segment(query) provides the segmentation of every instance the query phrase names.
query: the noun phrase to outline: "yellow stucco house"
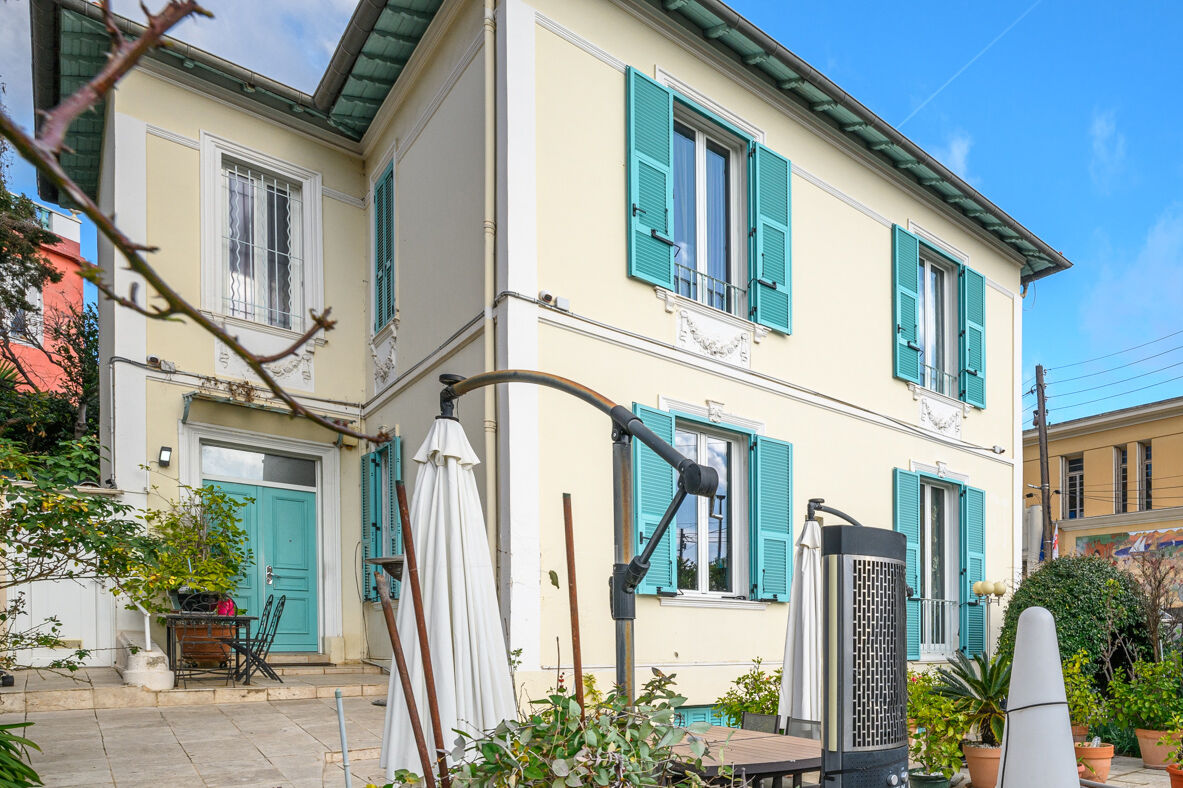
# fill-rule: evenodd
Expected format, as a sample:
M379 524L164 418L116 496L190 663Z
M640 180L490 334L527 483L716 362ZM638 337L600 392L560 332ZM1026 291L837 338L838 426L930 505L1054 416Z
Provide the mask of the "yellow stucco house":
M757 655L775 667L783 653L793 546L809 497L821 497L872 525L904 531L909 539L909 657L920 661L983 648L992 636L969 588L976 579L1014 581L1021 569L1020 359L1023 285L1070 266L1063 256L834 84L718 0L367 0L359 4L315 93L303 93L177 41L150 56L72 136L65 164L131 236L161 247L153 259L172 284L260 351L281 347L304 329L308 310L332 305L338 328L272 368L276 376L316 412L401 437L387 446L360 445L279 413L234 357L192 326L152 322L105 304L102 309L104 440L110 448L109 482L133 502L150 503L186 484L216 481L256 498L249 516L259 565L251 594L268 587L267 566L301 602L277 647L342 662L386 655L385 631L360 571L362 557L399 549L389 492L438 410L439 374L534 368L571 378L634 408L654 431L720 471L723 491L713 504L687 503L659 551L637 604L636 668L673 671L692 705L709 705ZM564 578L561 493L573 494L585 666L611 682L614 650L606 587L613 553L609 421L559 393L513 384L461 399L459 416L483 461L478 467L509 648L519 651L518 681L541 690L571 665L566 590L548 582L551 569ZM46 107L102 63L106 35L93 7L79 0L32 0L36 102ZM672 477L636 463L637 539ZM101 262L123 293L135 282L103 244ZM167 468L157 462L162 445L175 448Z
M1144 550L1165 550L1174 555L1183 555L1183 485L1179 481L1183 476L1183 398L1174 398L1051 424L1048 428L1048 452L1052 518L1058 530L1058 554L1099 555L1122 563ZM1024 431L1024 477L1029 507L1034 507L1029 522L1038 528L1040 471L1037 430Z

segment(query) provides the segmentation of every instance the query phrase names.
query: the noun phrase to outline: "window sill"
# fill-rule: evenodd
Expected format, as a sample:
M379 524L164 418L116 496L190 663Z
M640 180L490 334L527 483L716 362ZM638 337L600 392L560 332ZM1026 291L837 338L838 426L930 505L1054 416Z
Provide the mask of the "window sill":
M733 599L693 594L681 594L675 597L659 596L661 606L696 608L746 610L757 611L766 609L768 603L764 601Z
M397 331L399 323L399 318L396 314L388 323L371 336L371 344L376 347L390 339L394 339L397 335Z
M717 308L706 305L699 301L680 295L660 286L655 286L656 297L664 303L665 311L672 314L682 308L726 322L737 328L753 332L753 342L757 344L771 332L767 327Z
M919 660L912 660L912 662L920 664L938 664L936 665L947 664L953 657L953 652L946 655L922 655Z
M977 407L965 402L912 382L908 382L907 385L912 394L914 401L917 401L924 397L932 398L951 407L961 409L963 417L967 417Z
M223 324L227 329L237 328L249 333L263 334L278 337L294 342L302 336L304 332L287 329L206 310L202 310L203 314L214 322ZM322 331L307 343L319 347L325 345L327 341Z

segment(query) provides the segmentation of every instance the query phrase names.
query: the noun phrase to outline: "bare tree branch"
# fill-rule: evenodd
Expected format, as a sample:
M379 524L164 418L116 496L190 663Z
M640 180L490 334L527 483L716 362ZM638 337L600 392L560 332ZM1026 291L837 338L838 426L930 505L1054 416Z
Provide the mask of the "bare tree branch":
M390 441L390 436L384 432L372 435L349 428L346 424L311 411L289 394L264 365L294 354L320 331L330 331L336 323L328 318L329 309L318 315L311 311L312 326L287 348L276 354L256 355L177 292L141 254L155 252L156 248L136 242L120 231L114 223L66 173L56 158L64 146L65 136L72 121L99 102L173 26L191 14L212 15L193 0L171 0L162 11L154 15L149 13L146 29L139 38L129 41L119 32L107 2L102 3L105 23L112 34L113 48L106 65L93 79L46 114L40 132L34 137L27 136L5 113L0 112L0 134L11 142L18 152L75 204L126 259L127 268L144 279L163 304L142 305L137 302L135 287L125 296L118 293L95 264L83 264L80 272L108 299L149 319L160 320L188 318L221 342L244 362L274 396L285 404L290 411L338 434L379 443Z

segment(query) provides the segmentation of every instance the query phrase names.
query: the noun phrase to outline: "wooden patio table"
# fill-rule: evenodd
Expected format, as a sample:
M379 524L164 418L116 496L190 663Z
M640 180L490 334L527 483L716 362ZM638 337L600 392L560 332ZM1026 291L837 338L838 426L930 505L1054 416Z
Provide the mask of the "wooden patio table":
M706 741L709 750L703 760L702 775L708 778L718 777L720 765L731 766L735 777L743 779L745 784L761 778L773 778L775 787L781 783L779 778L792 777L792 786L800 786L803 773L821 770L821 743L816 740L778 734L716 726L712 726L706 733L696 735ZM690 755L689 741L684 740L673 748L679 754Z

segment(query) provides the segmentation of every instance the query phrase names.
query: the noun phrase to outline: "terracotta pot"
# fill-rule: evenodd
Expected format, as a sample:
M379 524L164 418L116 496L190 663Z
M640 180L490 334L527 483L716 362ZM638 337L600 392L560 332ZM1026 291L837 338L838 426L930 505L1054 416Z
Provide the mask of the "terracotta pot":
M963 746L963 752L965 756L970 778L970 783L973 788L995 788L997 781L1000 760L1001 748L975 744L966 742Z
M1170 788L1183 788L1183 768L1172 766L1167 766L1166 769L1170 777Z
M1111 764L1114 754L1114 748L1112 744L1103 743L1096 747L1076 743L1076 755L1083 763L1085 778L1097 782L1106 782L1110 772Z
M1071 729L1074 742L1082 742L1087 739L1089 730L1088 726L1082 725L1072 725Z
M950 788L951 782L950 778L945 777L941 775L934 775L912 772L909 776L909 785L913 788Z
M1082 763L1078 765L1078 777L1084 777L1086 772L1086 766Z
M223 639L232 639L235 635L234 627L225 625L212 625L178 629L176 635L182 659L193 666L200 667L216 667L226 662L229 658L230 646L219 641Z
M1166 768L1167 756L1170 749L1169 745L1159 745L1159 740L1168 732L1136 728L1135 733L1137 737L1144 767L1161 770Z

